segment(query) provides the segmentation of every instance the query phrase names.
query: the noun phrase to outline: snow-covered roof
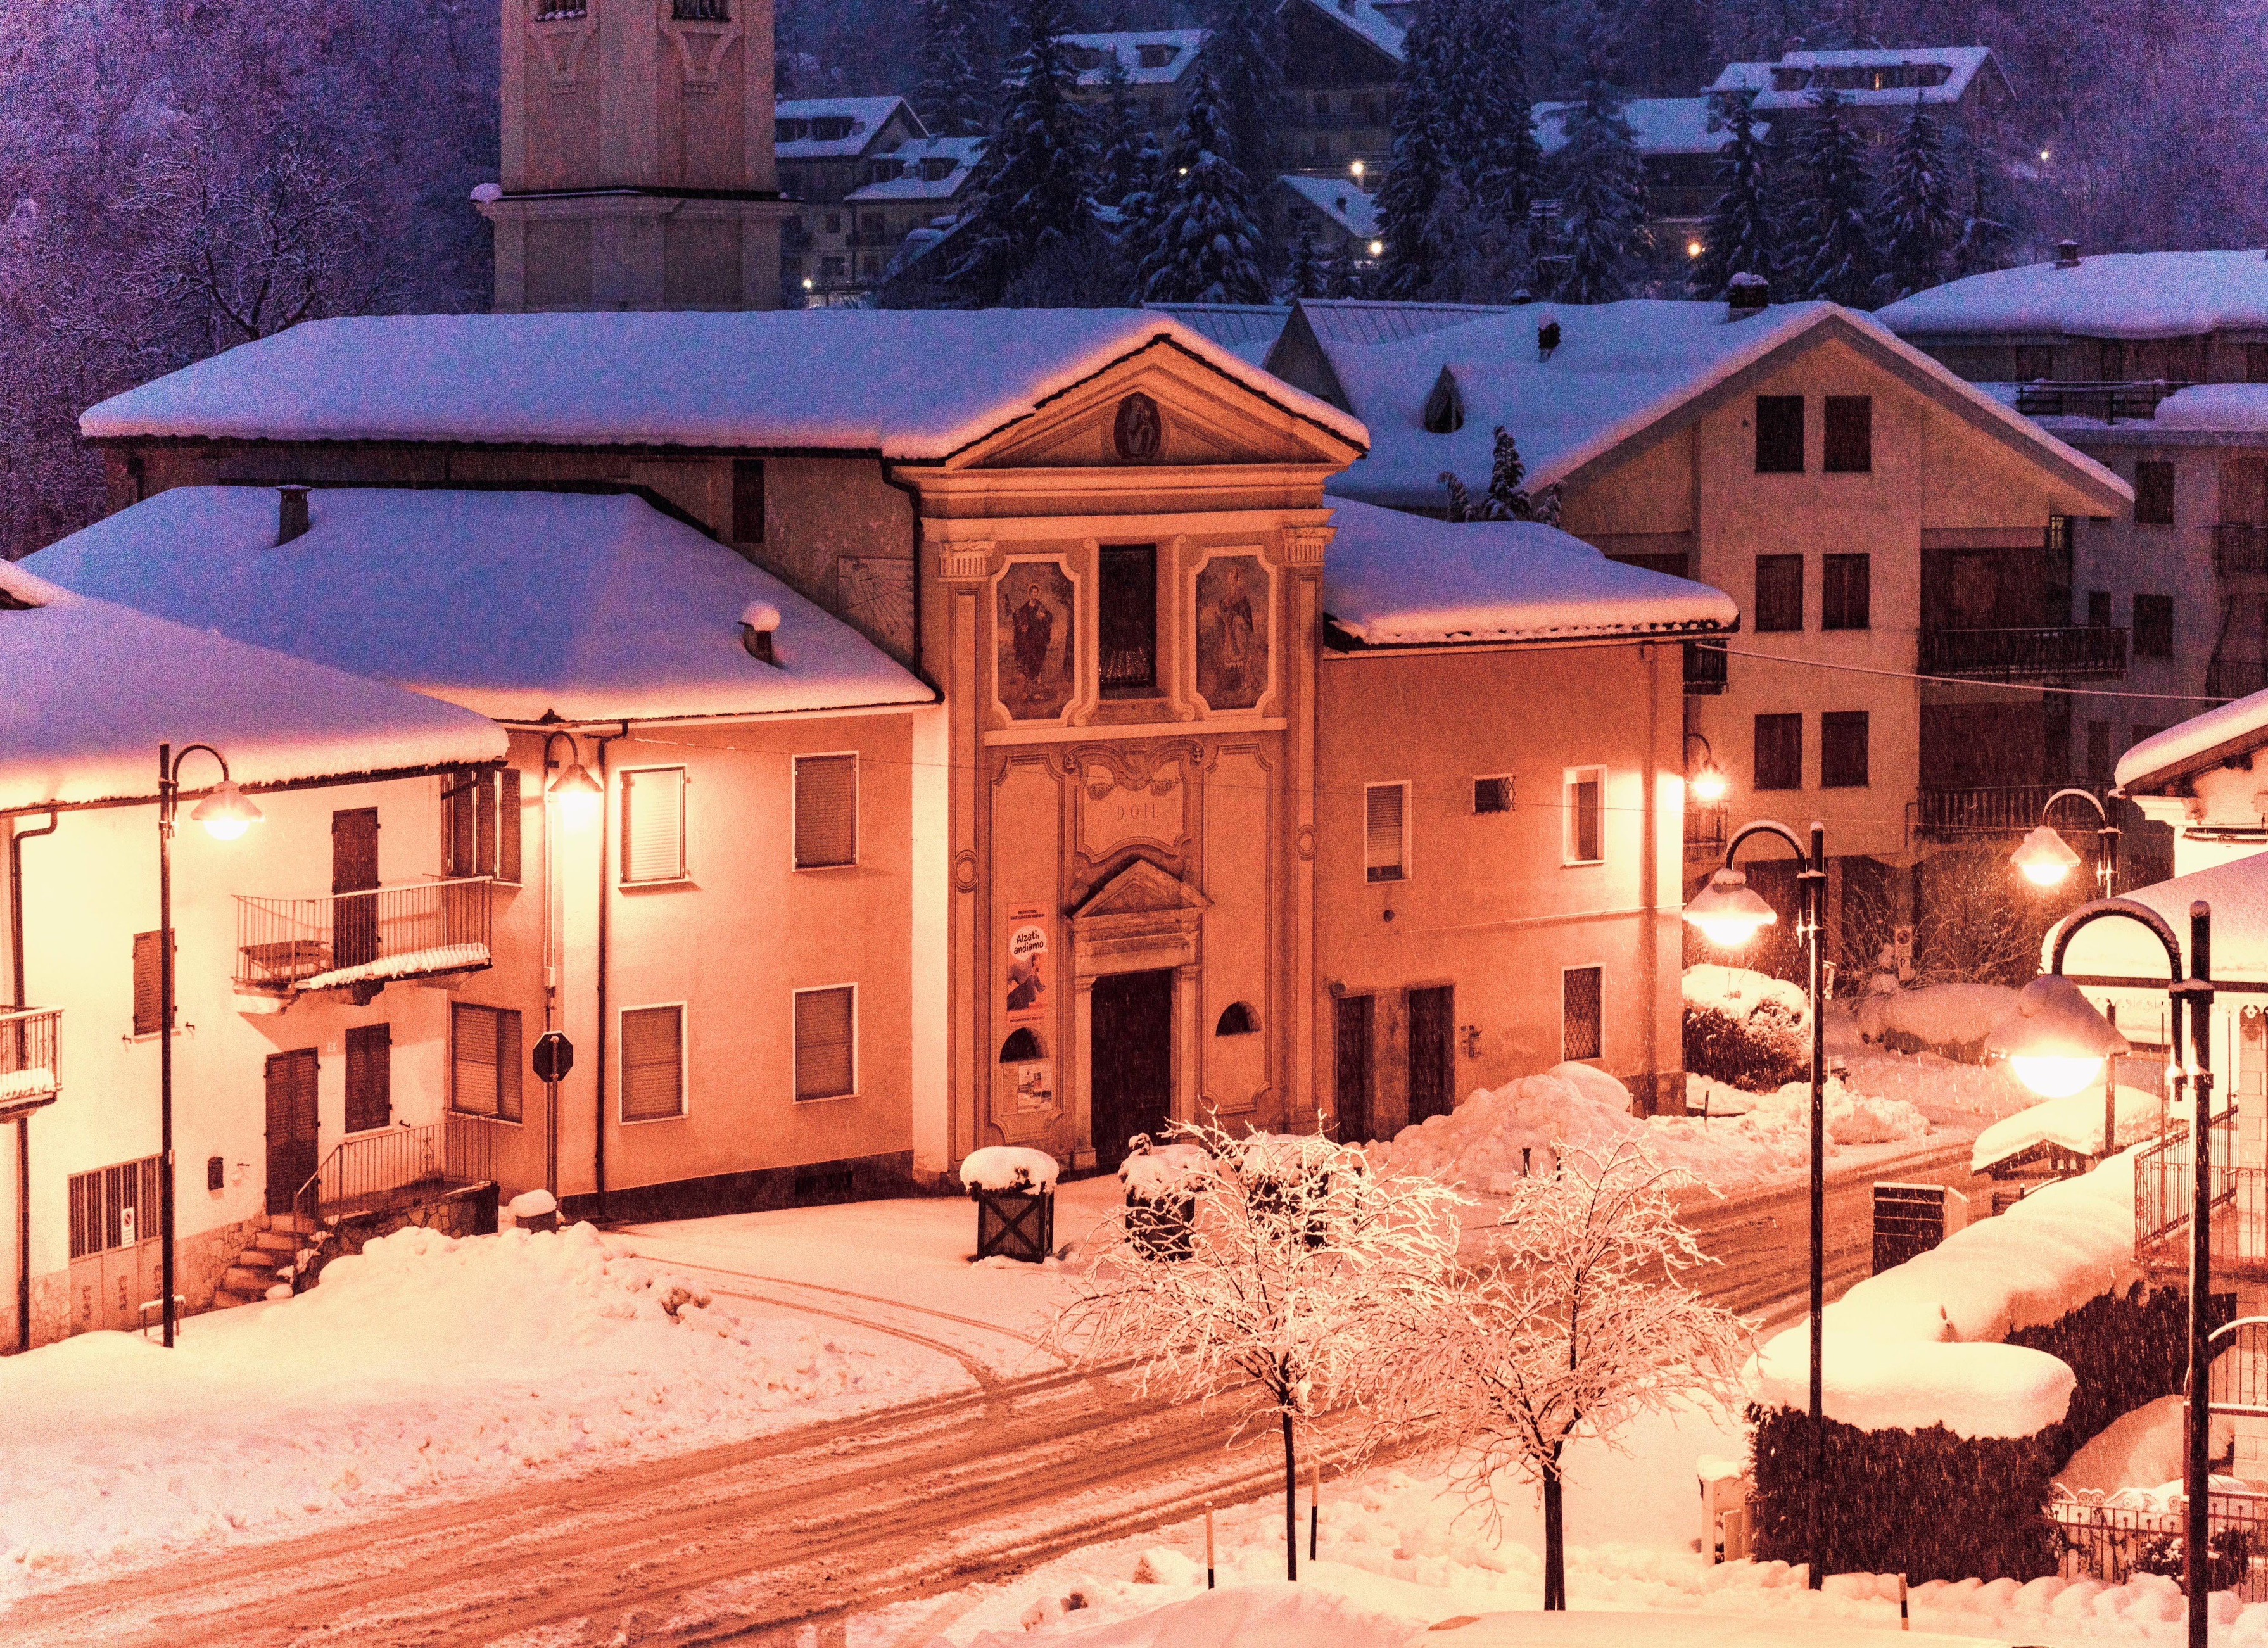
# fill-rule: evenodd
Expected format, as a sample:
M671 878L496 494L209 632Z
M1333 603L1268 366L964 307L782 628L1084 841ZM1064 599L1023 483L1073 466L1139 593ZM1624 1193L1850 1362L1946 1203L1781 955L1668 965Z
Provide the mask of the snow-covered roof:
M310 531L278 547L276 491L257 487L169 489L66 539L33 557L37 571L61 585L441 698L503 721L649 719L931 703L934 693L868 641L737 554L634 497L433 490L319 489L309 495ZM751 657L740 639L740 614L755 602L777 610L776 666Z
M1956 103L1966 94L1980 72L2001 73L1990 48L1973 46L1786 52L1777 63L1729 63L1709 89L1710 93L1753 92L1758 112L1800 111L1812 107L1817 91L1831 85L1845 103L1863 107L1912 106L1918 99L1931 104ZM1901 72L1913 70L1944 70L1944 77L1934 85L1916 83L1933 77ZM1886 70L1881 85L1874 84L1878 77L1852 71Z
M2135 743L2117 760L2113 778L2118 788L2153 788L2186 776L2191 771L2268 744L2268 691L2261 691L2215 707Z
M2071 268L2048 262L1979 274L1915 293L1877 312L1877 319L1901 335L1932 339L1977 335L2029 334L2136 340L2195 335L2232 327L2268 329L2268 255L2253 250L2092 254Z
M869 183L846 195L846 202L854 203L899 201L951 201L966 187L990 140L983 136L913 138L875 158L876 162L897 161L903 168L899 176ZM950 161L954 170L933 179L924 174L924 162Z
M1712 114L1710 98L1702 97L1631 99L1624 105L1621 114L1631 128L1638 151L1642 155L1714 154L1732 142L1732 128ZM1533 116L1538 144L1546 155L1555 153L1567 143L1565 121L1579 103L1550 100L1534 105Z
M1104 85L1108 55L1115 53L1134 85L1160 85L1176 83L1196 62L1211 31L1201 28L1071 33L1059 38L1077 53L1082 66L1077 80L1082 87L1097 87Z
M1298 305L1314 337L1324 342L1383 343L1424 335L1477 320L1515 313L1515 306L1359 298L1341 299L1300 299Z
M1439 645L1717 632L1735 627L1739 610L1730 596L1703 584L1608 560L1597 548L1556 527L1535 522L1456 523L1345 500L1335 504L1336 535L1326 555L1324 607L1330 622L1349 639L1366 646Z
M1774 305L1750 318L1733 320L1723 304L1638 298L1602 305L1530 305L1392 343L1364 345L1321 341L1337 390L1372 432L1371 453L1329 483L1332 493L1396 507L1438 508L1444 503L1441 472L1453 470L1477 493L1491 470L1494 427L1505 425L1518 441L1531 490L1561 480L1734 376L1822 328L1833 328L2003 438L2061 465L2105 502L2127 499L2132 490L2110 472L1977 390L1861 314L1824 302ZM1423 413L1446 368L1463 404L1463 424L1446 435L1427 430ZM1541 358L1539 331L1556 321L1562 339L1548 360Z
M2204 900L2211 909L2211 962L2215 976L2226 980L2268 980L2268 854L2254 853L2124 893L2121 896L2154 910L2170 926L2186 957L2189 952L2191 902ZM2065 971L2073 975L2165 980L2169 969L2164 946L2139 923L2126 920L2096 921L2073 936L2065 955ZM2119 1025L2133 1040L2148 1040L2146 1031L2122 1010ZM2154 1007L2163 1007L2166 998L2162 982L2146 991ZM2051 929L2043 948L2045 955L2058 929Z
M925 129L902 97L879 96L783 100L775 106L776 157L781 160L844 158L862 155L898 114L916 135ZM810 130L813 122L822 122L820 130L840 131L840 136L817 136Z
M1134 310L886 311L845 307L746 313L610 313L363 317L311 321L222 353L99 403L80 418L88 438L131 437L675 445L733 449L850 450L912 460L939 460L1036 411L1042 403L1149 344L1163 342L1193 355L1295 415L1352 442L1366 440L1359 420L1283 384L1162 313Z
M1353 239L1366 241L1379 233L1380 216L1376 198L1354 183L1351 179L1282 174L1277 179L1279 185L1291 190Z
M2157 404L2153 422L2157 428L2223 433L2268 434L2268 383L2198 384L2176 392Z
M2054 1145L2084 1157L2102 1153L2104 1103L2099 1083L2079 1093L2040 1103L1991 1123L1978 1136L1972 1148L1972 1173L1980 1173L2043 1145ZM2116 1143L2120 1149L2154 1135L2163 1115L2163 1101L2158 1094L2120 1084L2117 1089Z
M226 755L232 778L247 787L500 761L506 752L504 732L485 718L415 694L67 590L19 565L0 560L0 813L48 804L73 805L154 798L156 749L159 742L213 744ZM212 782L217 771L200 759L183 774L195 786ZM272 539L275 494L264 493Z
M1168 314L1256 366L1263 365L1292 313L1290 305L1211 304L1172 302L1146 304L1145 307Z
M1381 4L1373 0L1303 0L1313 11L1344 28L1397 63L1403 61L1405 27L1401 18L1410 8L1407 3Z

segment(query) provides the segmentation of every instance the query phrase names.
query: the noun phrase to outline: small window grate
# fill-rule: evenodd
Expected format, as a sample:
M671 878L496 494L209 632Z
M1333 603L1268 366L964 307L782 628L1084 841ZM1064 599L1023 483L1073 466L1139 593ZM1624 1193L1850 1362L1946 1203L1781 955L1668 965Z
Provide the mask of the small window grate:
M1565 969L1563 974L1563 1059L1572 1061L1598 1059L1602 1056L1602 968L1594 967Z
M1473 810L1476 814L1506 813L1513 810L1514 801L1513 780L1508 776L1486 776L1474 779Z

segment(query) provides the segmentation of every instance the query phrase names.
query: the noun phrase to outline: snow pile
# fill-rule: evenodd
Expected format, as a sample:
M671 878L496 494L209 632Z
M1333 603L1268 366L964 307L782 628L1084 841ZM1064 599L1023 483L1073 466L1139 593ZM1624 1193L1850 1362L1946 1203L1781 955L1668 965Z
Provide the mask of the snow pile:
M897 1360L814 1333L801 1316L741 1318L582 1225L560 1233L453 1240L419 1227L403 1230L328 1264L314 1289L293 1299L191 1318L174 1351L124 1333L91 1333L0 1362L0 1411L8 1414L9 1446L0 1453L0 1594L234 1540L290 1537L321 1520L377 1512L401 1499L496 1490L541 1468L585 1468L727 1442L810 1419L859 1410L937 1389L941 1372L918 1353Z
M1918 292L1879 311L1875 319L1901 336L1940 337L1967 334L2066 334L2092 338L2144 339L2194 336L2223 329L2268 327L2268 261L2257 249L2087 254L2076 268L2042 263L1971 276Z
M2053 1482L2073 1495L2092 1491L2116 1494L2138 1489L2154 1494L2166 1486L2180 1493L2185 1455L2184 1399L2178 1394L2156 1399L2120 1416L2077 1451ZM2234 1422L2228 1416L2215 1414L2210 1457L2224 1457L2233 1437Z
M11 1101L56 1092L58 1085L55 1070L45 1065L0 1073L0 1101Z
M434 946L384 956L363 963L330 969L296 982L293 988L304 994L356 983L483 968L492 964L488 945L468 943Z
M1857 1052L1842 1056L1844 1079L1852 1087L1880 1098L1904 1100L1933 1122L1952 1122L1976 1116L2001 1117L2028 1108L2036 1102L2036 1096L2022 1086L2004 1061L1980 1064L1949 1060L1933 1054L1900 1055L1882 1052Z
M1990 1124L1977 1137L1972 1151L1972 1171L1981 1173L2041 1144L2054 1144L2080 1155L2096 1155L2102 1151L2104 1102L2098 1087L2042 1103ZM2117 1144L2132 1144L2156 1133L2165 1106L2158 1095L2121 1085L2117 1090Z
M973 1151L961 1165L961 1179L965 1188L973 1191L1002 1192L1051 1189L1057 1182L1061 1169L1054 1158L1037 1149L1014 1146L986 1146Z
M1106 1623L1064 1635L1063 1639L1086 1648L1388 1648L1414 1642L1427 1630L1431 1619L1370 1608L1336 1590L1279 1580L1226 1586ZM1062 1609L1048 1608L1044 1600L1027 1614L1024 1630L987 1632L973 1639L977 1648L1005 1648L1025 1642L1027 1632Z
M2248 434L2268 432L2268 385L2227 383L2194 386L2177 391L2159 403L2154 418L2158 427Z
M1867 997L1859 1005L1854 1018L1861 1041L1901 1051L1930 1050L1948 1056L1970 1056L1973 1063L1982 1058L1968 1052L2016 1012L2017 991L2006 986L1980 983L1949 983Z
M1764 1023L1787 1034L1808 1038L1810 1027L1810 1010L1806 991L1795 984L1752 969L1706 963L1686 967L1681 980L1683 998L1686 1008L1713 1010L1745 1025L1761 1014Z

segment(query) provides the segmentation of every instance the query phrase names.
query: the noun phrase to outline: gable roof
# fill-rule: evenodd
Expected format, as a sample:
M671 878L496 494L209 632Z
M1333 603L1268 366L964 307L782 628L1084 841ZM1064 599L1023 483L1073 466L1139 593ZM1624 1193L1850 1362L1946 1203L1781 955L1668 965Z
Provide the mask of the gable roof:
M1289 190L1354 239L1367 241L1379 234L1381 218L1376 198L1348 178L1317 177L1300 174L1279 174L1276 184Z
M1554 526L1535 522L1452 523L1351 501L1334 504L1335 534L1325 557L1324 606L1332 644L1341 650L1516 643L1719 633L1737 628L1738 610L1730 596L1703 584L1609 560L1594 547Z
M1292 312L1289 305L1242 305L1183 302L1145 303L1145 307L1171 316L1256 366L1262 365Z
M1197 62L1212 31L1202 28L1072 33L1059 36L1061 42L1083 55L1093 54L1094 65L1080 69L1077 82L1082 88L1098 88L1106 83L1106 62L1114 54L1127 70L1130 84L1139 87L1176 84ZM1145 47L1152 48L1151 56L1171 51L1168 61L1152 68L1143 63Z
M383 684L71 592L12 563L0 563L0 813L46 805L78 806L155 798L154 756L158 743L210 742L226 755L232 778L247 787L429 770L501 760L506 752L504 731L482 717ZM200 762L189 770L195 784L210 783L217 772Z
M1398 65L1403 60L1405 28L1399 18L1410 8L1407 3L1380 4L1374 0L1284 0L1278 12L1300 5L1329 19Z
M1730 126L1714 114L1708 96L1687 98L1634 99L1624 103L1621 115L1631 128L1637 151L1641 156L1690 154L1714 155L1730 143L1733 135ZM1534 104L1532 114L1538 145L1546 156L1556 153L1567 143L1566 118L1581 105L1568 101L1548 101ZM1769 132L1769 122L1762 122L1758 135Z
M861 636L727 548L630 496L328 489L309 494L310 530L285 545L276 544L276 492L261 487L169 489L69 537L32 558L39 573L58 585L416 691L505 722L643 720L931 703L935 693ZM740 641L740 618L753 602L778 613L776 666L752 658Z
M1395 342L1361 346L1318 336L1313 357L1323 370L1292 380L1360 416L1371 433L1371 452L1328 484L1332 494L1401 508L1439 509L1444 501L1440 475L1452 470L1477 492L1491 470L1494 427L1504 424L1518 440L1531 489L1566 481L1584 467L1665 421L1700 415L1705 399L1784 351L1831 335L1852 345L1972 423L2058 468L2110 514L2132 494L2115 475L1861 315L1825 302L1774 305L1749 319L1731 320L1725 304L1638 299L1599 305L1539 304L1465 320ZM1462 427L1444 435L1425 429L1423 411L1446 370L1463 404ZM1270 366L1290 373L1300 371L1290 327ZM1557 321L1562 340L1548 361L1540 358L1539 331Z
M2095 254L2084 256L2075 268L2043 263L1974 275L1913 294L1877 312L1880 322L1903 336L1936 338L1985 334L2036 334L2136 340L2194 335L2233 327L2268 329L2268 254L2253 250Z
M1756 111L1802 113L1815 107L1815 97L1822 82L1819 70L1938 67L1948 70L1948 78L1933 86L1836 87L1844 104L1857 107L1912 107L1915 103L1949 104L1961 100L1981 73L1988 73L2007 90L2006 76L1990 47L1971 46L1787 51L1775 63L1729 63L1709 89L1710 93L1753 92Z
M1359 419L1293 389L1165 314L1138 310L884 311L841 307L743 313L600 313L365 317L313 321L225 352L99 403L79 420L85 437L673 445L728 450L849 451L911 461L941 461L1143 349L1162 343L1194 357L1296 416L1358 445L1366 442Z
M2268 745L2268 690L2214 707L2136 743L2118 759L2113 780L2121 791L2156 793L2170 792L2191 776Z
M782 161L855 158L865 153L882 134L894 117L902 114L916 136L926 131L918 117L903 98L890 96L784 100L775 105L776 158ZM781 122L827 119L846 119L851 123L844 136L834 138L810 136L777 138Z

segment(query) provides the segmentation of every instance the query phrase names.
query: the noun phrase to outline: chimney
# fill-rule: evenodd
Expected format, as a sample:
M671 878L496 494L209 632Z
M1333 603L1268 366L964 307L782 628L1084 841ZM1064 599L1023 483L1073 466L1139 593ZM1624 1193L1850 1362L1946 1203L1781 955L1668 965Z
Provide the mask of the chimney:
M310 489L303 485L286 485L279 488L276 546L280 547L306 533L310 528L308 494Z
M2081 261L2080 245L2077 240L2066 239L2058 242L2056 247L2055 267L2060 269L2075 269L2080 266Z
M1727 290L1728 320L1738 320L1757 314L1768 307L1771 300L1769 282L1763 276L1745 271L1732 276Z

